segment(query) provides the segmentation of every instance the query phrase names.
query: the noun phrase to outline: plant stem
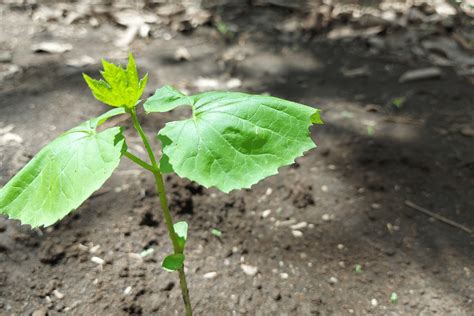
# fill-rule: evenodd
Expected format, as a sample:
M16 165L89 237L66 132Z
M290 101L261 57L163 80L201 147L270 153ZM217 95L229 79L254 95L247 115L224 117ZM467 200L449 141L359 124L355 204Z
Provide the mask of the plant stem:
M174 251L175 254L184 252L179 245L178 238L175 231L171 214L168 205L163 177L148 139L141 126L134 108L130 112L134 126L141 138L145 147L151 162L152 169L146 168L145 169L149 170L153 173L155 180L156 188L159 195L160 202L167 227L168 228L169 236L172 242ZM192 309L184 270L184 266L178 270L183 301L185 306L186 316L192 316ZM144 167L140 162L147 164L137 157L131 154L127 155L127 157L138 164Z

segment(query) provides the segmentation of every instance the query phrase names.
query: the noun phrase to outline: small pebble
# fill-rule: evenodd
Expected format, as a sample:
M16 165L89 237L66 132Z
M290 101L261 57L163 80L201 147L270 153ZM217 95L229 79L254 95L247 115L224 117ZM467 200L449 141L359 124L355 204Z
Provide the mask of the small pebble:
M140 254L136 253L129 252L131 253L128 254L129 258L134 259L140 261L144 260L143 259L143 258Z
M344 245L342 244L338 244L337 247L339 250L343 250L344 249Z
M371 305L374 307L377 307L378 306L378 302L377 299L373 298L371 301Z
M330 219L330 215L328 214L323 214L321 218L322 218L323 221L329 221Z
M89 250L89 246L88 248L87 246L80 243L79 243L77 247L78 247L79 250L83 251L87 251Z
M46 307L45 309L41 308L43 309L38 309L32 312L34 313L30 314L33 316L45 316L47 315L47 311Z
M4 51L6 52L0 52L0 63L10 63L12 60L12 54L10 52Z
M261 218L265 218L267 217L271 214L271 210L269 209L263 211L261 216L263 217Z
M471 275L471 270L467 267L463 267L464 272L466 276L466 277L470 277Z
M96 245L92 247L89 249L89 251L92 255L93 254L97 252L101 246L100 245Z
M302 237L303 235L303 233L301 231L297 230L292 230L292 233L294 237Z
M339 263L338 261L338 265L342 268L345 268L346 266L344 261L340 261Z
M258 267L245 264L241 264L241 268L246 275L250 276L254 276L256 275L258 271Z
M329 192L327 191L329 190L327 185L323 185L322 187L321 185L321 191L325 192Z
M187 61L191 60L191 55L189 51L184 47L180 47L175 51L174 55L174 59L177 61Z
M53 292L54 296L58 299L63 299L65 295L56 289Z
M209 272L204 274L203 277L205 279L213 279L217 277L217 272L213 271L214 272Z
M125 288L123 292L124 295L127 295L131 293L132 289L132 288L133 287L129 286Z
M281 221L277 221L275 224L275 226L291 226L296 223L296 220L294 219L288 219L290 220Z
M289 276L288 273L280 273L280 278L284 280L288 279Z
M91 258L91 261L97 264L102 265L106 262L101 258L97 257L95 257L95 256Z
M338 283L338 279L334 277L330 277L329 282L330 284L334 284L333 285Z
M290 229L297 230L302 229L307 227L308 226L307 222L302 222L295 224L289 227L292 228Z

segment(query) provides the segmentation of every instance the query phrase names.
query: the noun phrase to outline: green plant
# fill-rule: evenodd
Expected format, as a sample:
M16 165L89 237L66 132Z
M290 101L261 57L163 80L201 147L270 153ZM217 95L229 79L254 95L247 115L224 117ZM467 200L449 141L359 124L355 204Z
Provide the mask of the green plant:
M173 253L165 257L162 263L164 269L178 272L187 316L193 314L184 270L185 255L184 251L187 238L188 224L184 222L173 223L168 205L162 173L173 172L208 187L215 187L225 192L236 189L247 188L264 178L277 173L280 166L291 164L294 159L315 146L307 129L314 123L321 123L319 110L300 104L268 96L231 92L209 92L188 96L169 86L159 89L144 104L144 109L148 113L169 111L179 106L192 106L193 115L189 119L167 123L159 132L157 136L162 145L161 160L157 159L148 139L141 126L136 111L147 82L147 74L143 79L139 79L133 56L130 54L126 69L103 60L103 80L95 80L84 74L84 78L96 99L115 108L66 132L45 147L0 190L0 213L34 227L50 226L75 209L106 181L124 156L153 174L163 213L173 247ZM113 127L97 132L98 127L108 119L118 115L129 115L150 159L148 163L128 150L122 127ZM214 235L221 235L221 231L215 230Z

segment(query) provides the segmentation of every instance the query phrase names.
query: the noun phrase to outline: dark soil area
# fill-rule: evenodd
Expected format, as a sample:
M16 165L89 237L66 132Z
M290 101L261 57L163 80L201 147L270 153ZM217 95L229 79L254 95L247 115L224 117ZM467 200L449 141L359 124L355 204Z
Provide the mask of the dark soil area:
M280 172L247 190L225 194L170 175L165 179L174 219L190 223L186 267L192 302L198 315L472 315L474 310L474 235L432 218L406 205L408 201L474 230L474 172L473 111L474 90L471 82L452 67L441 67L442 77L400 84L399 77L408 70L432 65L426 60L372 49L365 39L333 40L320 33L297 38L277 32L271 24L290 13L271 6L222 17L223 21L238 28L239 33L225 38L211 26L200 27L189 34L177 33L170 39L136 39L131 46L141 73L149 72L148 95L165 83L193 92L198 91L203 78L212 78L221 86L236 78L242 83L237 90L275 95L320 108L325 124L311 128L317 147ZM0 217L0 315L176 315L184 313L176 274L163 271L159 264L171 248L151 176L125 159L109 181L79 208L53 227L35 231ZM94 100L82 79L81 72L98 76L99 63L82 68L66 66L66 60L87 54L97 61L102 57L124 62L128 51L114 47L117 26L78 24L42 29L26 10L2 6L0 43L13 53L13 61L22 71L0 83L0 185L6 183L45 143L86 119L107 109ZM146 132L152 137L166 122L189 116L188 109L150 116L140 113ZM30 48L31 44L51 39L71 42L75 48L63 54L36 54ZM145 156L130 121L114 122L127 127L129 149ZM179 47L186 47L192 58L179 62L173 57ZM243 273L242 264L259 268L254 276ZM363 74L346 74L354 69L363 69ZM404 104L395 107L393 100L402 98ZM222 231L221 237L211 233L213 228ZM394 292L399 297L397 302L389 300Z

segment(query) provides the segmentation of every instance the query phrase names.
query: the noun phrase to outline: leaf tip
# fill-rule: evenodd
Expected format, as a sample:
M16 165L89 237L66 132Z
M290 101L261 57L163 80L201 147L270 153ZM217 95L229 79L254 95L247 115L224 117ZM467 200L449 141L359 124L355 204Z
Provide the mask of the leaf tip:
M314 113L310 116L311 123L314 124L324 124L324 123L321 117L321 111L318 109L316 109Z

